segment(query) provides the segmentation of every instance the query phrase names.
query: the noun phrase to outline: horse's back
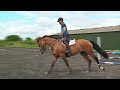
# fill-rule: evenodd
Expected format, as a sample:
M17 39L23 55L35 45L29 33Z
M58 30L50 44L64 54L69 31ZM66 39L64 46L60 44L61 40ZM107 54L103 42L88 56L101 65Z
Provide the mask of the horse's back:
M87 46L91 46L92 48L92 45L90 41L86 39L78 39L77 41L76 39L76 44L78 44L86 46L87 44Z

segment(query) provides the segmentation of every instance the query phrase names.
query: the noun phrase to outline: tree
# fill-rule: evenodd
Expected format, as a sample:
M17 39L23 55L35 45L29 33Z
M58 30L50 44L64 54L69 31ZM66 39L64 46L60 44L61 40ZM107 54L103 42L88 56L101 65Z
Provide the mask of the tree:
M5 40L10 41L22 41L22 38L20 36L16 35L10 35L6 37Z
M29 37L25 38L25 41L31 41L33 40Z

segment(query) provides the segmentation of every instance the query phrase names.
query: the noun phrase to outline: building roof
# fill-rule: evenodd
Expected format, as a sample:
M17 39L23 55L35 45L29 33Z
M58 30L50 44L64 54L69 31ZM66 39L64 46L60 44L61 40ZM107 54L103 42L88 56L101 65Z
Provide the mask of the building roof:
M106 27L92 28L81 29L73 30L69 30L69 34L78 34L91 33L96 33L105 32L109 32L120 31L120 25L116 26L112 26ZM59 33L55 34L53 35L59 35Z

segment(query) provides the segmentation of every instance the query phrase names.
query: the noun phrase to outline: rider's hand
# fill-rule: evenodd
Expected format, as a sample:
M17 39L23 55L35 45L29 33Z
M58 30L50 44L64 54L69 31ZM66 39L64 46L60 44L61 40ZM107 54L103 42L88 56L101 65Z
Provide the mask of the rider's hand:
M63 38L63 35L60 35L60 38Z

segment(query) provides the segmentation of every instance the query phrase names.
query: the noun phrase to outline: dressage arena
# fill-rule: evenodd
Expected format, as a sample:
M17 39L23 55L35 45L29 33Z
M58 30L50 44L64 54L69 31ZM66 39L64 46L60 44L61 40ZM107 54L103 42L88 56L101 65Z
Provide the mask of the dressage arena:
M48 70L51 64L52 58L52 54L50 50L46 50L48 51L44 54L41 54L39 50L40 49L31 49L13 48L0 48L0 79L119 79L120 77L120 65L108 64L102 64L102 65L105 69L104 71L98 68L98 67L95 61L93 60L92 59L91 72L89 73L87 72L87 68L88 64L79 54L75 56L73 56L69 58L67 58L70 65L72 69L72 74L70 74L67 72L67 68L63 60L62 59L58 59L58 60L56 63L52 73L47 75L46 73ZM106 60L102 58L102 61L120 61L120 59L114 59Z

